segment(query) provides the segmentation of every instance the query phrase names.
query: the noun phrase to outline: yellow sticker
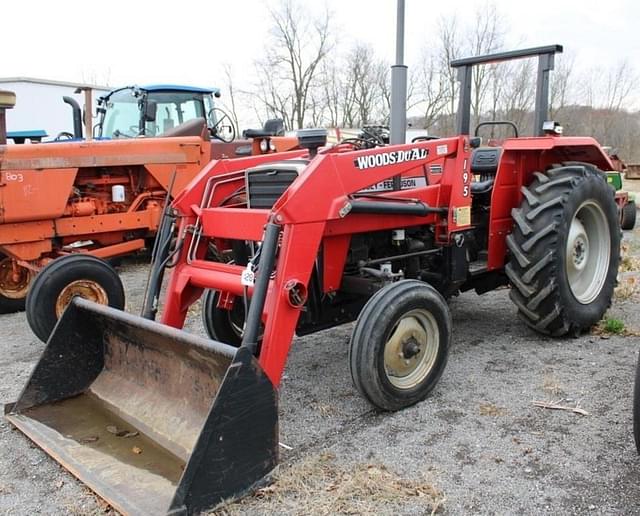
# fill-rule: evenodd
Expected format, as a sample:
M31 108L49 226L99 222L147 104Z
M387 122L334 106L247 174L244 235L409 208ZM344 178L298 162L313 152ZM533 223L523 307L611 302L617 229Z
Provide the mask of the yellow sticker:
M466 226L471 224L471 207L465 207L455 208L454 213L454 223L458 226Z

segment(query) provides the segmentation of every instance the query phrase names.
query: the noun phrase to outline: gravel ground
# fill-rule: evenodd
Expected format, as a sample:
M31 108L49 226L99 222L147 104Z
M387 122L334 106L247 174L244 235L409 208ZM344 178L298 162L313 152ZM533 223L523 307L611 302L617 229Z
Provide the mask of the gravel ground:
M629 333L623 336L588 335L564 340L541 338L519 321L504 289L479 297L469 292L451 301L455 335L446 372L428 400L396 414L376 413L357 393L350 380L347 358L351 324L294 340L280 395L280 440L292 450L283 449L275 484L242 501L217 511L222 514L429 514L433 511L449 514L640 514L640 461L633 445L631 416L632 386L640 338L639 293L628 287L615 301L608 315L623 321ZM105 514L113 511L6 422L0 420L0 514ZM0 403L14 401L44 347L29 332L24 314L0 315ZM146 276L146 265L129 261L120 269L128 292L128 310L138 312ZM560 401L565 405L584 409L589 415L536 408L533 400ZM639 256L640 231L625 236L632 253ZM188 322L188 331L202 332L196 309ZM624 277L633 282L636 272Z

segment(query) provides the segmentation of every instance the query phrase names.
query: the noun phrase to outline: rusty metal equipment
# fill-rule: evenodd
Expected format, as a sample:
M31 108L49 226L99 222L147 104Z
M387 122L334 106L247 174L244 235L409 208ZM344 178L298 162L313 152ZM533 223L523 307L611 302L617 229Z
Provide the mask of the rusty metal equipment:
M544 91L554 54L563 49L557 45L458 60L451 64L462 71L459 135L390 146L370 140L322 148L327 135L320 130L299 132L299 144L309 151L212 161L171 204L178 237L172 251L157 261L154 269L172 267L159 324L74 298L48 339L46 350L18 402L7 410L8 419L118 509L136 513L136 494L119 486L135 481L149 466L130 467L135 457L106 451L109 464L97 463L92 454L94 430L68 438L59 420L78 421L85 408L82 396L108 404L110 412L100 425L120 425L181 457L187 464L175 492L184 494L183 480L200 480L200 472L187 475L196 461L211 480L202 481L200 495L182 496L173 504L173 486L153 511L189 513L214 506L228 497L240 497L275 465L277 433L276 391L280 383L293 338L355 320L349 347L349 365L355 388L378 410L398 410L424 400L436 386L446 366L452 336L450 311L445 298L470 290L482 293L507 285L521 319L535 331L556 337L581 333L597 322L610 304L618 268L620 234L613 192L601 170L612 170L610 158L592 137L562 137L543 120L547 100L542 90L537 97L540 136L505 139L500 147L482 147L480 139L469 136L471 67L523 57L539 57L539 86ZM180 332L190 307L201 297L208 342ZM181 418L200 421L187 436L200 432L194 449L187 443L179 447ZM156 281L147 298L146 316L153 319L161 281ZM247 438L229 443L226 430ZM72 457L61 454L69 445L75 450ZM149 499L160 492L151 482ZM212 454L199 456L200 445ZM192 406L199 416L187 415Z

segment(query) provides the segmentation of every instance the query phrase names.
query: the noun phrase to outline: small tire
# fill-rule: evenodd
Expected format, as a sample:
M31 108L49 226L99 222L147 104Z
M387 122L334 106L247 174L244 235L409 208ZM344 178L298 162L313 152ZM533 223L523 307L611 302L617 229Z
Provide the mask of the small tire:
M40 271L33 281L26 300L26 310L27 322L34 333L41 341L46 342L67 305L75 295L118 309L123 311L125 304L125 295L122 283L116 271L106 262L93 256L76 254L61 257L51 262Z
M536 331L550 336L576 335L587 330L599 321L611 303L620 257L620 226L613 191L607 183L604 174L589 164L572 164L551 169L545 174L536 172L530 185L522 187L523 199L520 207L512 209L513 229L506 241L511 256L504 269L511 284L510 296L523 320Z
M244 323L244 307L240 298L236 298L233 308L229 310L218 308L218 302L219 292L215 290L205 290L202 300L202 317L203 325L207 334L211 339L228 344L235 347L239 347L241 343L243 334L242 326Z
M386 286L374 294L364 306L355 324L350 343L349 358L351 375L356 388L371 404L382 410L395 411L414 404L424 399L436 385L446 365L451 338L452 323L449 308L443 297L431 285L415 280L403 280Z
M637 214L636 205L635 201L629 200L623 207L621 211L621 228L624 230L633 230L635 226Z

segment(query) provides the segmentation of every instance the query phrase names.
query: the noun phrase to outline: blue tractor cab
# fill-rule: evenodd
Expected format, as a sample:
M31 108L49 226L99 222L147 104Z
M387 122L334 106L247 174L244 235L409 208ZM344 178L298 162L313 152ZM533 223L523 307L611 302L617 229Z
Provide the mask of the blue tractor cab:
M97 112L98 119L93 131L94 138L99 139L129 138L144 136L151 137L176 135L181 132L176 128L188 128L189 124L195 126L205 120L210 136L225 142L231 142L235 137L235 129L228 115L214 104L214 98L220 97L220 90L216 88L205 88L177 85L159 84L144 86L129 86L116 89L99 98Z

